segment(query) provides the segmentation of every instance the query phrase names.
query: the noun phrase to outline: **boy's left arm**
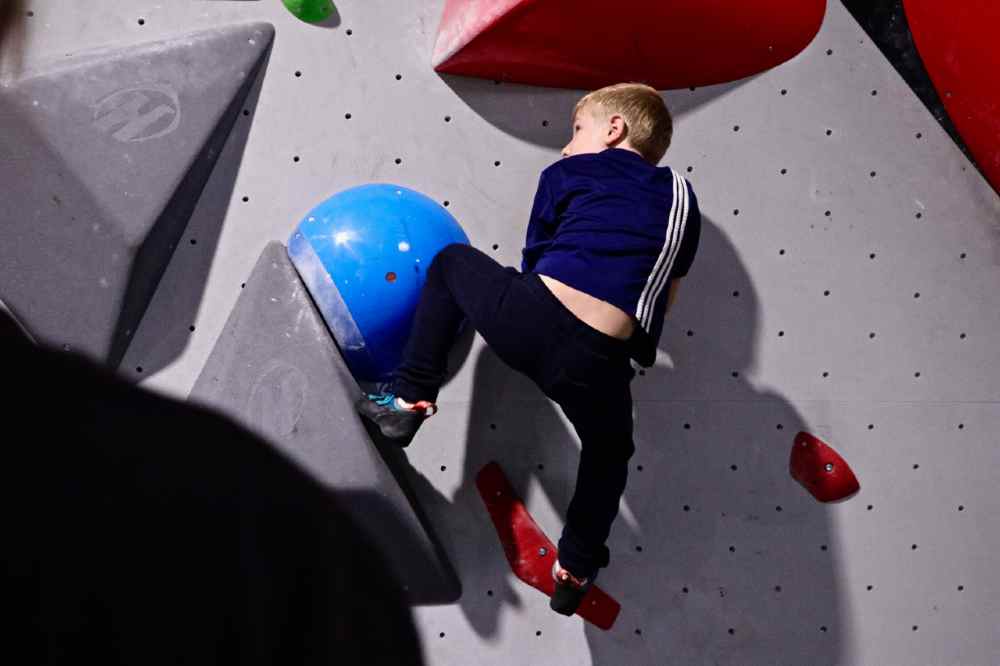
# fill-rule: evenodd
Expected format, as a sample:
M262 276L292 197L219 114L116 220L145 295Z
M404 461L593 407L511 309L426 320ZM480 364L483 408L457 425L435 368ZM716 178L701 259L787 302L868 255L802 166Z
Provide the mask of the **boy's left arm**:
M685 230L674 266L672 270L665 313L669 311L677 297L682 278L687 275L692 265L700 242L701 226L701 215L697 200L692 187L685 179L685 183L688 189L689 203L688 218L685 225Z
M556 208L556 200L551 182L551 167L541 173L532 208L526 233L525 247L522 252L522 273L526 273L532 270L540 255L536 246L540 243L551 238L554 232L557 217Z

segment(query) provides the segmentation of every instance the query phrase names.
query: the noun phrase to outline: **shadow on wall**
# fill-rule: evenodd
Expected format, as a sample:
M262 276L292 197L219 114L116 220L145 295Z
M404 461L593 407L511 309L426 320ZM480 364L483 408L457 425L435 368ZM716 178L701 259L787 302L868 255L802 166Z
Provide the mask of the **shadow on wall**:
M705 218L698 257L665 327L660 349L674 364L659 364L633 381L637 446L622 504L627 510L615 520L610 540L611 566L601 572L599 583L623 604L613 638L589 624L585 629L594 664L661 663L665 654L675 663L839 664L844 654L846 615L830 557L832 533L828 511L788 476L788 458L795 432L809 427L780 393L750 385L742 375L753 366L760 307L736 249L716 224ZM496 637L505 607L532 606L548 613L546 598L513 578L473 480L481 466L498 459L516 491L527 499L534 488L541 488L563 521L575 486L580 445L555 406L529 380L506 367L487 347L477 356L461 486L449 500L413 467L406 468L420 500L438 529L454 562L460 563L465 594L460 604L471 626L483 639Z
M548 148L561 149L569 139L573 110L585 91L536 87L453 75L440 75L442 79L465 104L478 115L500 130L522 140ZM739 81L691 89L661 92L675 120L731 92L755 77L750 77Z

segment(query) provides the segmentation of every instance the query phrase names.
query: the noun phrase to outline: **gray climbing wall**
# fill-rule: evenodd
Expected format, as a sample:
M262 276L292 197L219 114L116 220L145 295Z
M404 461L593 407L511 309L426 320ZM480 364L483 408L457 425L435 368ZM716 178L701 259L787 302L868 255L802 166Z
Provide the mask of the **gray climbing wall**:
M273 36L273 28L265 23L221 27L145 44L59 56L34 71L23 71L0 91L0 180L6 187L0 203L0 297L34 337L55 346L79 351L115 367L123 356L262 65Z
M997 662L1000 585L992 564L1000 539L1000 505L995 488L1000 469L1000 363L991 343L1000 324L1000 201L838 2L831 0L822 31L804 53L773 71L732 84L664 93L678 123L666 161L692 180L706 217L701 249L665 330L659 363L634 382L637 455L611 540L612 566L601 574L601 584L624 604L616 628L606 633L551 612L544 598L511 575L474 486L474 474L487 460L498 459L543 529L557 537L575 477L579 445L562 416L532 385L503 368L477 338L442 396L441 409L407 450L412 482L461 577L464 596L454 604L414 608L429 664L919 664L984 664ZM34 1L28 25L26 64L106 44L120 46L240 21L268 21L277 29L267 75L219 158L234 170L213 174L120 368L149 386L182 397L193 387L261 250L270 240L284 240L311 206L335 191L370 181L395 181L447 203L475 244L516 266L538 171L557 158L578 93L437 76L428 67L442 0L339 0L339 15L322 27L303 25L274 2L112 0ZM799 428L818 434L843 454L860 477L862 492L844 504L818 505L787 475L788 452Z

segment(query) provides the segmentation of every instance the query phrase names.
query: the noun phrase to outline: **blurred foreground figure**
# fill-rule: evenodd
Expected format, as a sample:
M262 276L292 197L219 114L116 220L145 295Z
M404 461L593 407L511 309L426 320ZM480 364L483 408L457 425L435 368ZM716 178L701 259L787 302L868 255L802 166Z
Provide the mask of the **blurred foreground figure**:
M217 414L132 386L74 355L39 348L30 343L9 315L0 308L0 359L4 387L0 514L5 536L0 567L8 653L26 655L18 663L73 664L423 664L421 649L409 609L381 557L336 504L335 498L263 441Z
M18 60L21 43L21 35L23 31L23 22L27 16L23 0L0 0L0 74L2 74L4 58Z
M7 33L21 18L24 14L23 4L23 0L0 0L0 42L2 42Z

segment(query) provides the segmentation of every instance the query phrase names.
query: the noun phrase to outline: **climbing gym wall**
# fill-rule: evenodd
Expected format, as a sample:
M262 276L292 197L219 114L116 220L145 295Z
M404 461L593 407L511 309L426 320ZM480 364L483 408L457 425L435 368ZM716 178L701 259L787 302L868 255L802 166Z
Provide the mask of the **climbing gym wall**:
M636 452L610 543L612 561L597 582L622 605L610 631L552 613L545 597L513 576L474 482L479 469L496 459L546 534L558 536L575 481L580 445L564 416L529 381L505 368L478 338L466 339L453 353L455 372L399 468L462 585L458 598L413 606L427 664L984 664L997 662L1000 585L991 565L999 534L1000 364L992 339L1000 326L1000 198L839 1L829 1L818 33L801 52L770 70L731 82L663 92L675 119L674 141L664 160L693 183L704 216L700 250L664 329L657 364L634 379ZM26 5L19 58L3 60L0 223L10 230L0 251L3 298L14 312L31 312L46 341L95 356L147 388L178 397L213 396L202 375L224 362L211 357L256 266L320 201L345 188L379 181L413 188L440 203L457 218L475 246L516 267L538 173L559 156L580 91L434 73L432 59L444 0L343 0L317 25L298 20L277 0L90 0L35 0ZM861 491L842 503L820 504L789 476L789 452L798 431L812 432L837 449L858 476ZM130 167L77 160L89 135L66 133L61 117L145 151ZM83 235L46 228L50 244L25 241L31 225L68 203L90 223L113 222ZM48 295L31 292L31 271L60 269L65 253L82 249L90 262L64 276L72 291ZM147 82L105 91L101 72L113 71ZM140 96L162 112L138 118L127 110ZM171 133L176 118L197 118L199 131ZM109 310L100 293L133 284ZM91 336L60 339L76 326ZM168 138L157 154L148 142Z

